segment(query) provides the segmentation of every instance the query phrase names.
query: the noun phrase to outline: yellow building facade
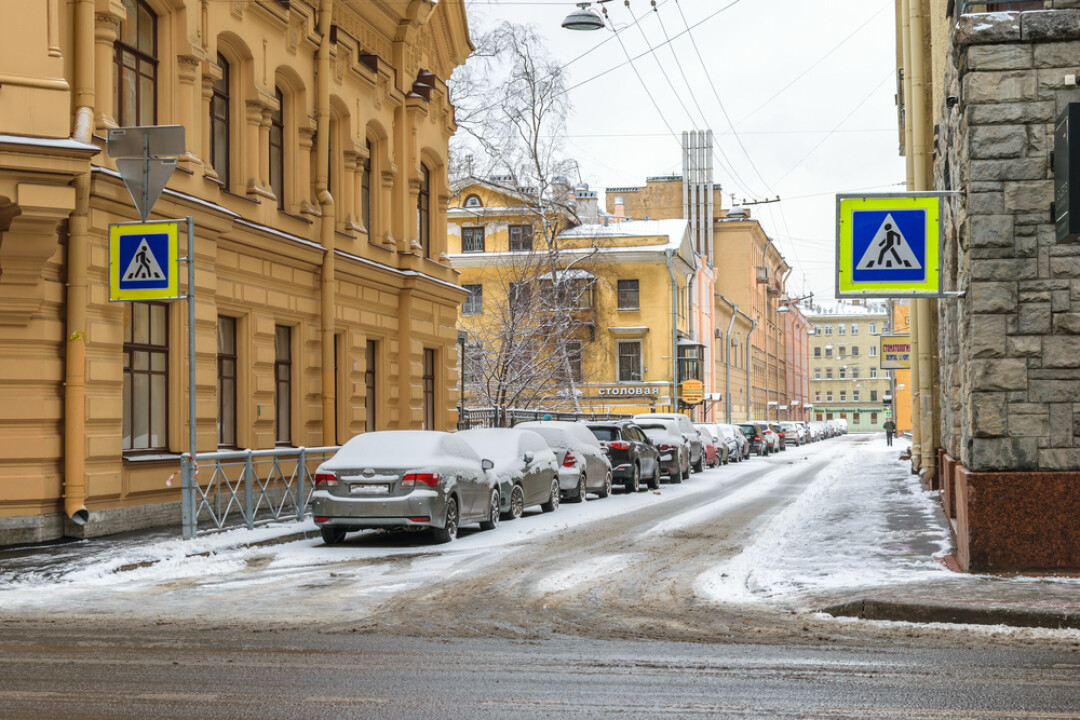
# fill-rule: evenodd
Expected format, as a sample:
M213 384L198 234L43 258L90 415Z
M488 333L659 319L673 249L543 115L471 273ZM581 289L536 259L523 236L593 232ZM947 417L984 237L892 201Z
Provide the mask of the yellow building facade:
M689 341L689 280L696 268L685 221L676 220L611 223L581 223L569 216L557 219L564 229L556 235L559 267L582 288L573 316L578 326L570 331L576 349L568 376L552 375L547 386L530 395L528 406L589 412L671 412L677 390L673 385L680 340ZM513 306L523 295L511 285L524 282L534 285L529 297L535 297L537 284L549 279L544 234L538 227L539 217L517 191L482 181L464 182L453 196L449 210L448 243L454 267L461 273L461 284L470 294L463 307L460 325L474 344L487 337L488 346L477 350L491 356L498 351L489 345L513 315ZM508 407L525 398L519 392L503 398L471 392L466 382L465 405L475 407L504 401ZM700 380L701 366L688 370ZM469 358L463 372L470 378ZM573 398L566 393L571 384L575 391Z
M182 125L187 149L149 219L194 218L194 259L197 450L333 445L369 429L452 427L457 376L456 321L462 294L444 244L447 142L455 129L445 82L472 49L461 1L390 3L258 0L225 3L190 0L48 0L32 3L4 0L0 67L5 99L0 106L0 496L0 543L39 541L65 534L83 536L179 521L179 489L166 483L187 447L187 314L183 302L110 303L108 226L139 219L104 142L110 127L141 125Z

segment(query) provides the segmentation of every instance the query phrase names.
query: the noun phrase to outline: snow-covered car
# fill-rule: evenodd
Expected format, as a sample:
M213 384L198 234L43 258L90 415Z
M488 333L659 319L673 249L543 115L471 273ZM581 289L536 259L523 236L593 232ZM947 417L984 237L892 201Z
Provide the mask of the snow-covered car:
M733 439L729 440L722 431L719 424L713 423L695 423L694 425L703 435L707 435L712 443L717 449L711 465L716 466L728 463L737 459L736 455L738 451L737 445Z
M826 438L824 422L814 421L809 423L809 428L812 441L817 442Z
M675 422L679 432L683 434L689 447L690 463L694 472L702 472L706 460L704 444L696 433L693 423L687 415L680 413L646 413L633 416L635 422L651 421L657 419L671 420Z
M745 457L749 456L749 450L747 449L744 457L743 450L743 444L739 439L743 437L741 433L731 425L716 423L714 426L721 440L727 448L727 462L739 462Z
M534 505L540 505L543 512L551 512L558 508L560 497L557 460L554 452L542 437L534 432L518 428L477 428L456 433L457 437L465 441L483 458L491 460L495 466L488 472L495 475L499 485L501 496L501 511L504 519L516 519L521 517L525 508Z
M675 421L670 419L657 418L648 420L640 419L635 421L659 450L661 472L667 475L670 481L674 483L680 483L690 475L690 455L689 444Z
M628 492L638 492L644 483L654 490L659 487L661 472L659 462L659 452L653 443L635 423L625 420L586 422L593 435L597 438L612 464L612 474L615 482L622 482Z
M733 424L720 424L719 427L729 433L735 440L738 450L736 461L740 462L749 458L753 453L753 448L751 442L737 425Z
M316 470L311 506L314 520L327 544L341 543L348 532L367 528L431 529L437 543L455 539L459 525L478 522L482 529L495 529L500 519L501 497L494 476L489 473L494 463L480 457L465 441L449 433L433 431L380 431L354 436Z
M801 446L804 442L802 434L798 426L795 422L788 421L784 421L779 423L785 434L785 443L796 447Z
M795 421L795 424L798 430L801 444L806 444L812 442L812 440L807 422L803 421Z
M562 496L572 502L583 502L587 492L592 492L603 498L610 496L612 489L612 476L611 465L599 442L586 425L577 422L557 421L531 421L520 423L515 428L534 432L542 437L555 453L559 468L559 482Z

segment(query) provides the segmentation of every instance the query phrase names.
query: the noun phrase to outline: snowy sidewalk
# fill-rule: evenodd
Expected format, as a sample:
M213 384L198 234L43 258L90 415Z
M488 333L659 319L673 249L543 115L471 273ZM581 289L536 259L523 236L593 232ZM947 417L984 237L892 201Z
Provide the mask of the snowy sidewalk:
M822 474L786 509L775 517L736 558L699 577L695 589L699 595L719 603L765 603L800 610L819 610L833 614L871 619L923 622L951 622L1080 628L1080 577L1011 577L956 573L947 569L941 559L952 550L950 531L936 492L926 491L899 456L910 445L902 439L889 448L882 435L845 438L859 446Z

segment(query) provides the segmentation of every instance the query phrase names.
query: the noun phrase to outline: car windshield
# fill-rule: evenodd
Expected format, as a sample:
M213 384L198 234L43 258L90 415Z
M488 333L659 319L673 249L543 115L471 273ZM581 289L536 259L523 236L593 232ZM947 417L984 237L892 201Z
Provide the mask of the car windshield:
M592 434L596 437L598 441L609 442L618 439L618 433L617 429L610 427L590 427Z
M756 430L752 427L740 425L739 428L744 435L754 435Z

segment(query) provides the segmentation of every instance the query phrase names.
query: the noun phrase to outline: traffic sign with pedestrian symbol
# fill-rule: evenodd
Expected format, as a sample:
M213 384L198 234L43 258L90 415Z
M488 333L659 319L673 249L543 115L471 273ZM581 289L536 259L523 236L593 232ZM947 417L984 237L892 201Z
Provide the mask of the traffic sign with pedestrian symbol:
M178 222L157 222L153 223L129 223L110 225L110 300L176 299L179 295L178 276Z
M940 295L941 196L935 193L914 193L882 195L837 195L837 297L935 297Z

